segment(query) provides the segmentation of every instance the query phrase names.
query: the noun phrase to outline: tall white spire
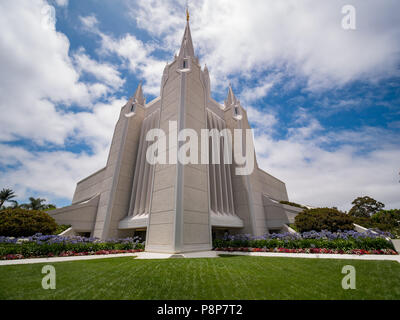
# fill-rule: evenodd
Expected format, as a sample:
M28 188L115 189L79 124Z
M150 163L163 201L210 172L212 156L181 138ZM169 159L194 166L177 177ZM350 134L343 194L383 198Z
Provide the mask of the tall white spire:
M194 50L190 29L189 22L189 18L190 18L188 9L186 9L187 22L182 41L179 54L179 57L194 57Z

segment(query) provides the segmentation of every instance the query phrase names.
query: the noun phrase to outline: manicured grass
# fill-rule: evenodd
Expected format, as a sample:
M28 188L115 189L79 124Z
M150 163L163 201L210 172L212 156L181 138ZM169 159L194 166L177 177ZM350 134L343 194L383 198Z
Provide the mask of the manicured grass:
M114 258L97 260L55 263L57 286L56 290L44 290L41 286L43 264L0 266L0 299L400 299L400 264L396 262L378 261L284 258L230 256L218 258L203 259L136 260L131 257ZM345 275L340 272L345 265L353 265L356 269L356 290L343 290L340 283Z

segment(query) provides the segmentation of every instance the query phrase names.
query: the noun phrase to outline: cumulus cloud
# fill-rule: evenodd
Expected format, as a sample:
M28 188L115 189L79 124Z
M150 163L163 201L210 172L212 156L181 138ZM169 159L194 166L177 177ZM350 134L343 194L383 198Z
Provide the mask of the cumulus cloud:
M73 132L77 124L75 115L67 109L71 104L85 108L91 108L98 98L107 96L111 91L120 87L123 83L118 71L112 65L97 62L92 59L81 50L71 58L69 48L69 41L67 37L53 28L48 28L43 25L43 14L43 10L48 4L44 1L25 1L23 7L14 1L4 1L0 3L0 26L4 35L0 40L0 63L3 75L0 80L0 141L8 141L27 138L42 145L47 141L56 144L63 144L68 135ZM94 75L100 82L84 82L80 80L80 75L85 72ZM58 108L63 104L66 108Z
M253 125L254 126L261 130L270 132L273 130L273 126L276 124L277 120L276 116L270 112L266 111L267 110L261 111L257 110L257 109L250 106L246 108L247 116L249 120Z
M19 198L29 197L35 191L50 199L57 198L72 198L77 181L105 166L114 127L118 117L120 107L124 104L124 100L116 99L109 103L97 103L91 112L81 112L70 116L70 122L75 125L73 139L80 142L85 142L90 148L83 152L63 151L31 151L21 147L0 143L0 166L4 171L0 176L0 186L9 186L11 182Z
M381 129L380 135L366 127L356 131L348 130L343 130L336 132L327 131L314 119L310 117L307 123L303 122L303 126L290 128L288 136L284 139L273 138L271 134L259 129L255 129L255 145L258 157L259 166L285 182L291 200L300 203L313 206L336 206L343 210L350 210L352 201L357 197L368 195L386 204L388 208L400 208L400 186L398 182L398 173L400 169L400 150L398 141L391 139L391 134L383 129ZM330 148L325 148L323 144L330 144ZM386 143L382 142L389 137Z
M13 187L20 200L31 196L33 191L40 192L42 198L45 196L51 199L55 197L64 198L72 198L76 182L85 177L89 173L101 168L105 165L104 161L107 155L107 150L105 149L92 155L85 153L75 153L66 151L46 152L30 152L20 147L6 145L0 144L1 151L0 156L0 164L5 165L5 164L12 165L13 169L6 172L0 175L0 185Z
M165 66L165 62L155 57L153 53L156 48L151 44L145 44L140 40L131 34L127 34L121 37L116 38L101 31L101 28L96 17L92 15L79 18L86 30L95 34L101 38L101 46L99 50L103 55L115 55L121 59L124 67L140 78L144 78L146 93L156 96L159 94L162 71Z
M342 28L341 23L343 17L341 10L345 3L340 0L329 1L291 0L286 1L256 0L249 2L237 0L224 0L218 1L202 0L191 3L191 20L192 32L197 51L210 68L217 85L226 84L227 76L236 74L243 75L269 69L278 66L288 74L306 79L308 88L312 90L319 90L342 86L354 80L363 79L372 81L398 73L398 64L400 48L400 25L396 13L400 9L398 1L388 0L383 2L373 1L351 1L357 12L357 29L349 31ZM132 9L132 16L136 17L138 25L154 35L163 35L165 45L175 51L181 38L182 26L176 21L183 21L184 4L173 1L154 1L138 1L139 10ZM161 12L170 12L166 20L160 19Z
M77 181L105 165L107 154L113 131L120 109L127 100L110 97L111 92L120 88L124 83L120 73L113 65L95 60L82 49L71 53L68 37L56 30L54 25L50 28L43 23L44 13L48 14L48 3L40 0L26 1L21 6L19 2L6 1L0 2L0 26L4 35L0 38L0 63L1 67L0 88L0 185L12 187L16 190L19 197L29 196L34 191L50 197L70 198ZM74 150L70 145L87 145L86 152ZM91 75L95 81L83 81L81 77L86 74ZM103 102L98 102L101 97Z
M358 130L354 129L328 130L304 108L298 107L291 123L280 123L278 115L267 105L263 110L256 104L280 83L289 88L304 80L307 89L321 92L342 87L355 80L370 82L398 74L399 40L400 27L397 15L399 4L393 0L386 0L383 5L376 1L352 1L357 10L357 31L346 31L341 28L341 8L344 3L338 0L320 2L304 0L273 1L203 0L191 3L191 24L196 52L209 67L213 89L226 88L230 79L242 89L238 96L247 110L248 117L254 126L259 166L286 182L291 200L315 206L337 206L347 210L352 200L359 195L369 195L394 207L400 207L398 176L400 157L397 138L385 129L365 126ZM100 58L119 57L121 64L118 68L104 60L98 62L83 49L71 53L68 38L54 28L43 28L43 7L48 3L43 0L25 1L23 6L11 1L0 1L0 62L2 73L0 80L0 185L14 187L20 197L28 196L34 190L50 197L71 197L77 181L104 166L115 123L124 100L112 97L110 93L121 88L125 81L119 70L127 69L136 76L145 79L145 92L158 96L161 77L165 62L160 59L159 51L169 53L171 58L179 48L184 26L184 3L170 0L132 1L127 1L130 17L135 19L138 26L154 37L154 41L144 42L133 34L113 35L104 31L95 15L81 17L81 22L85 29L100 37ZM87 152L68 150L54 151L45 147L50 143L62 147L67 142L88 145ZM342 99L333 106L329 100L322 100L321 105L325 110L333 107L342 109L361 103L355 99ZM41 145L40 149L9 144L20 139ZM278 126L285 128L287 136L276 137ZM57 0L57 5L66 6L68 1ZM81 80L86 75L91 76L95 81ZM390 125L394 128L399 128L395 118ZM73 111L68 108L72 105L82 108Z
M120 73L114 66L107 63L100 63L97 61L90 58L85 52L82 47L73 57L79 71L88 73L93 75L98 80L103 83L107 85L114 90L119 89L123 85L125 81L121 77Z

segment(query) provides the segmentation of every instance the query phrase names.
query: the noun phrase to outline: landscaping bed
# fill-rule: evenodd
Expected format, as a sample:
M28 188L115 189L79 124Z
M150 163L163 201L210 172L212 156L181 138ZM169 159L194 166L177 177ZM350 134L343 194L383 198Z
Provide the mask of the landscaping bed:
M358 255L369 254L376 254L395 255L397 254L390 240L384 234L375 234L370 232L362 233L354 231L343 231L335 232L323 231L319 232L312 231L308 232L292 234L288 233L276 234L271 234L260 237L253 237L249 235L235 235L227 236L223 239L217 239L213 241L214 250L221 251L263 252L298 253L339 254L354 254Z
M397 255L398 253L392 249L372 250L353 249L349 250L341 250L321 248L310 248L298 249L276 248L250 248L246 247L242 248L236 248L228 247L226 248L215 248L215 251L236 252L262 252L285 253L305 253L310 254L308 253L315 254L345 254L364 255L368 254L381 255Z
M92 255L140 252L144 250L144 245L139 238L111 239L112 240L102 241L96 238L74 237L65 237L53 235L45 235L37 234L33 236L21 238L7 237L0 237L0 260L20 259L44 257L57 257L75 256Z

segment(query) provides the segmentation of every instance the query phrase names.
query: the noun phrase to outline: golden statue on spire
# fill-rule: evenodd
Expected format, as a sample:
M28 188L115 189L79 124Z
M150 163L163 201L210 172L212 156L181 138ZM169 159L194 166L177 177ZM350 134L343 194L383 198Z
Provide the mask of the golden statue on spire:
M186 10L186 14L187 22L189 22L190 17L188 7L188 6L187 4Z

